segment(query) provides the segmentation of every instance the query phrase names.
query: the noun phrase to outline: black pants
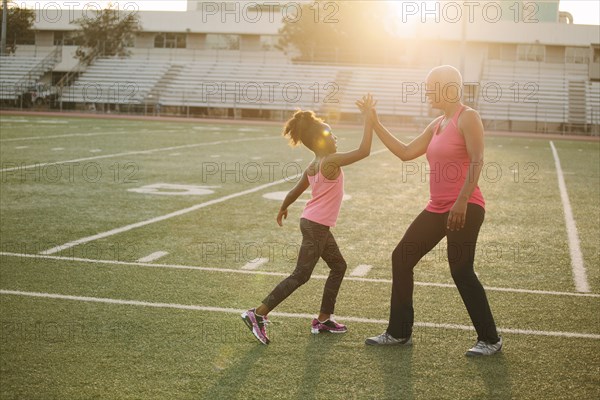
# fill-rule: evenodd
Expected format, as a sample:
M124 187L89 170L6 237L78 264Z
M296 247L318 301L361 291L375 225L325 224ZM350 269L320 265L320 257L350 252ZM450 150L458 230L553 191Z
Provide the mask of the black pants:
M404 338L411 335L414 321L413 296L414 283L413 276L413 269L420 259L437 245L443 237L447 236L447 255L452 277L457 287L478 335L478 340L483 340L493 344L499 340L495 324L484 289L475 274L473 265L478 234L484 219L485 211L481 206L469 203L467 209L465 227L459 230L452 231L446 230L448 213L439 214L426 211L421 212L409 227L404 236L393 252L392 257L393 279L390 317L387 332L397 338Z
M328 226L323 225L306 219L300 218L300 227L303 237L302 243L300 248L296 267L292 274L279 283L262 302L271 310L273 309L290 295L299 287L308 281L319 259L322 258L330 268L330 272L325 284L320 311L326 314L333 314L337 296L347 267L346 263Z

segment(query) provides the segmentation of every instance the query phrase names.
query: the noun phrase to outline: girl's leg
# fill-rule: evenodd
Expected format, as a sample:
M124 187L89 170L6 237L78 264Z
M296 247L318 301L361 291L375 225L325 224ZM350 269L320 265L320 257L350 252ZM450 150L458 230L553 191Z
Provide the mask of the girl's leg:
M341 253L333 235L331 232L329 232L321 258L325 261L330 269L330 272L324 288L321 305L320 313L318 318L321 322L327 320L334 311L337 296L347 268L346 262Z
M296 267L292 274L279 283L267 297L261 303L267 308L259 307L257 311L272 310L290 295L299 287L308 281L323 251L329 232L329 227L312 222L303 218L300 221L300 227L303 237L299 253Z
M474 272L474 260L477 240L480 227L483 222L485 213L483 208L475 204L468 204L465 227L459 231L447 231L448 253L448 259L452 276L478 335L478 340L482 340L492 344L499 340L494 319L483 287Z
M271 310L268 306L263 303L261 303L261 305L255 309L255 313L260 316L264 316L268 314Z
M407 338L411 336L414 320L413 297L414 282L413 277L413 269L421 258L437 245L445 235L445 221L444 214L438 214L423 210L409 227L400 242L392 253L392 271L393 277L390 315L387 333L396 338Z

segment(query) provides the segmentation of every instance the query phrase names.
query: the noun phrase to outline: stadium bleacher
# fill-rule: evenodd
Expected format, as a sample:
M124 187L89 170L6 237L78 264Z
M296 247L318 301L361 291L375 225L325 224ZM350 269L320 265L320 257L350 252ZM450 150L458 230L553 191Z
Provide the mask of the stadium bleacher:
M413 68L302 64L288 62L272 63L225 60L190 61L151 61L140 59L97 59L63 94L63 102L127 104L158 104L162 106L291 111L298 108L315 110L322 113L357 114L354 101L369 91L378 99L378 110L381 115L404 116L420 119L429 117L429 108L422 91L429 67ZM547 124L562 124L566 126L581 126L599 123L600 83L589 81L586 64L554 64L537 62L489 60L484 64L477 97L474 102L483 119L493 124L509 121L535 122L537 130L546 130Z
M379 99L381 114L423 116L427 114L428 106L414 90L419 89L428 69L409 69L313 65L286 63L273 64L265 63L248 63L216 60L184 63L172 62L150 63L140 60L119 60L99 59L63 95L63 102L141 103L151 97L152 101L167 106L176 106L281 110L287 111L299 108L346 113L357 113L354 101L369 91ZM133 96L126 89L132 85L138 89ZM110 87L122 89L118 97ZM94 96L100 91L102 95Z
M380 100L380 113L385 114L419 116L427 114L427 105L421 101L420 93L403 97L408 83L418 85L427 73L427 69L406 69L336 66L306 65L288 63L279 65L223 62L212 61L201 63L197 62L181 65L177 74L160 93L160 102L165 105L280 110L291 110L295 108L307 108L319 111L335 111L343 113L357 113L354 101L369 91Z
M352 113L356 112L355 100L367 93L373 94L378 101L378 112L383 115L394 115L418 117L427 117L429 107L422 95L421 89L430 68L397 68L353 67L351 71L351 76L345 87L341 103L341 111L345 113Z
M165 105L203 107L282 110L290 110L296 108L307 108L318 109L323 102L325 95L325 85L336 81L337 69L333 67L305 66L288 63L275 65L260 63L248 63L207 61L208 62L197 62L180 65L178 71L160 92L160 103Z
M593 99L598 85L591 85L588 76L588 64L557 64L529 61L508 61L490 60L484 65L479 94L478 106L482 119L490 121L519 121L538 122L543 125L549 123L573 125L583 125L591 123L593 112Z
M100 58L87 68L73 84L65 89L62 95L62 102L87 103L134 104L142 103L151 90L169 69L170 63L160 61L148 62L144 60Z
M55 52L51 52L43 57L25 56L16 56L12 55L4 56L0 56L0 100L15 100L26 90L31 86L37 83L42 76L53 68L57 61Z

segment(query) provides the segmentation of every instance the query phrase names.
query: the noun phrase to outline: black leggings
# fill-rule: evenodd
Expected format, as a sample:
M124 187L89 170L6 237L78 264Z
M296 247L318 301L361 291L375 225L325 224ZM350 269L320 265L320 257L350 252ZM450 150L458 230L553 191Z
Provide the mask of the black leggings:
M465 227L459 230L451 231L446 229L447 224L448 212L442 214L425 211L421 212L409 227L404 236L393 252L392 257L393 278L390 317L387 332L395 338L405 338L411 335L414 321L413 296L414 283L413 276L413 270L420 259L437 245L443 237L447 236L447 255L452 277L457 287L478 335L478 340L483 340L493 344L499 340L495 324L484 289L475 274L473 266L477 239L481 224L483 223L485 212L481 206L469 203L467 209Z
M263 301L263 302L271 311L299 287L308 281L319 259L322 258L331 270L325 284L320 311L325 314L333 314L337 297L347 266L346 262L340 252L337 244L328 226L323 225L306 219L301 218L300 227L303 237L302 243L299 253L296 267L292 274L279 283Z

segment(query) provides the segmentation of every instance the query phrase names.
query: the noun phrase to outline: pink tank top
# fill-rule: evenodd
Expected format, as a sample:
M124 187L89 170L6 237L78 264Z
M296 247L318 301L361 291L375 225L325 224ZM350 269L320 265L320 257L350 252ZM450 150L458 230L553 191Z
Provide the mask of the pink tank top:
M317 174L308 177L311 188L311 193L312 197L307 203L302 214L302 218L330 227L334 227L341 207L342 200L344 193L344 177L343 172L340 167L340 175L335 179L331 180L326 178L321 172L321 167L319 164L319 170Z
M444 213L449 211L458 197L466 179L470 162L464 138L459 132L458 119L465 107L464 106L456 112L452 119L443 130L439 131L442 120L436 125L435 132L428 146L426 153L430 169L429 179L430 183L430 199L425 210L436 213ZM467 202L485 207L485 201L478 185Z

